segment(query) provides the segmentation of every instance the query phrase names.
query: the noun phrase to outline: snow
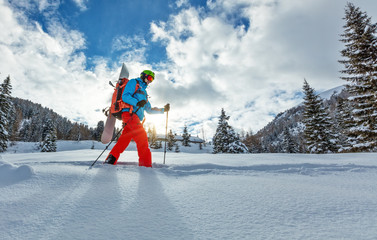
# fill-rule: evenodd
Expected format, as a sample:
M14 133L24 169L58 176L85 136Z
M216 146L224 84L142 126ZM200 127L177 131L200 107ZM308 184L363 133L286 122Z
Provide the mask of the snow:
M26 165L22 165L18 167L15 166L6 162L0 161L0 187L3 186L12 184L31 178L33 174L33 169L30 167Z
M64 151L80 150L89 149L96 149L101 150L105 149L107 144L103 144L100 142L87 140L85 141L56 141L57 145L57 152ZM41 152L36 148L40 143L30 142L19 142L15 145L10 145L7 150L8 153L20 153ZM213 149L209 146L205 147L203 145L203 150L199 150L199 144L191 143L192 147L185 147L181 145L181 142L177 142L180 150L184 152L195 153L211 153ZM136 144L132 141L126 151L136 151ZM151 149L151 151L156 152L164 152L164 142L161 149ZM108 149L111 150L115 143L112 143Z
M181 153L167 152L166 165L162 165L164 152L160 150L152 152L154 164L152 169L137 166L137 152L132 147L122 155L117 166L103 165L104 155L92 169L87 168L104 149L95 143L95 150L89 149L94 143L89 142L58 142L58 153L40 153L33 150L26 152L21 149L32 144L20 143L0 156L0 239L375 239L377 235L377 153L330 154L322 155L292 154L209 154L209 148L199 151L194 144L192 150L181 148Z
M320 93L319 96L323 99L329 100L334 93L339 94L344 88L345 90L345 86L343 85L341 86L339 86L328 90Z

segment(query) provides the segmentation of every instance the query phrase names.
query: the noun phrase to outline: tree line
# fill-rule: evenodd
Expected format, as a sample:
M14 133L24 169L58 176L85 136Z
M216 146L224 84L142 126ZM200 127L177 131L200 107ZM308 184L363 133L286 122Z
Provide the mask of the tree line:
M87 125L75 122L72 122L66 118L61 116L50 109L27 100L12 97L11 92L12 88L10 76L8 76L3 82L0 87L0 152L7 150L8 142L12 144L17 141L30 142L40 142L39 148L43 151L55 151L56 147L55 140L93 140L98 138L98 129L89 128Z

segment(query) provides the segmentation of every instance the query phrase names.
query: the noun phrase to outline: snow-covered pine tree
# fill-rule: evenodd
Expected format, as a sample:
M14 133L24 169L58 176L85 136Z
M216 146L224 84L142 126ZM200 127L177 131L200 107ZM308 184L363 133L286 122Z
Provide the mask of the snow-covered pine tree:
M217 126L216 132L213 138L213 153L247 153L248 151L246 145L241 142L238 135L236 134L234 130L228 123L230 116L227 116L224 109L221 110L221 114L219 117L218 128Z
M303 120L305 127L304 133L306 141L308 152L313 153L324 153L335 152L337 151L336 147L334 143L335 136L332 132L331 123L331 119L326 109L323 105L323 100L319 96L315 94L314 89L310 87L310 86L306 80L304 80L303 90L305 95L304 100L304 104L305 108L303 116Z
M22 141L26 142L30 141L29 138L31 130L30 121L31 120L25 119L24 119L21 125L19 132L19 140Z
M377 59L377 24L371 22L371 18L367 16L366 12L362 12L359 7L355 7L352 3L347 3L345 11L345 17L343 18L346 22L344 26L344 32L340 41L345 43L345 47L341 52L343 59L338 61L344 65L344 69L340 72L345 74L342 79L348 81L347 90L351 95L348 99L354 108L352 112L354 119L354 126L349 130L350 143L352 146L351 151L377 151Z
M189 140L190 141L191 134L188 133L188 130L186 125L185 124L182 136L182 145L188 147L190 146Z
M56 144L56 129L51 119L48 119L44 125L43 124L42 140L40 144L41 152L56 152L57 145Z
M335 111L334 122L333 128L338 140L337 143L338 151L341 152L345 152L350 151L351 147L351 146L348 140L348 132L351 128L353 125L353 121L351 113L351 108L349 105L350 102L342 98L338 98L336 105Z
M167 137L167 149L170 151L172 151L175 143L176 142L175 137L175 136L172 131L171 128L170 130Z
M11 89L12 89L10 81L10 76L8 76L3 82L0 87L0 152L4 152L7 148L7 144L9 139L8 116L9 115L12 108L11 95Z
M288 127L285 127L283 133L283 147L284 152L289 153L296 153L297 151L295 143L293 140Z

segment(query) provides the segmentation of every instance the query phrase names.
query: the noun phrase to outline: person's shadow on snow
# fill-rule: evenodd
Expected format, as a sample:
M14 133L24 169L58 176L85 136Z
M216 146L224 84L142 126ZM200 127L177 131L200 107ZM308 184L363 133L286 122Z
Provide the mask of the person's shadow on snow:
M188 229L183 220L183 216L180 215L165 194L164 189L154 169L141 167L138 169L139 173L139 178L136 202L131 204L132 208L125 212L132 216L137 216L137 219L129 219L135 226L132 228L135 232L127 237L127 239L193 239L194 237L192 230Z
M121 184L126 184L127 178L119 179L117 172L117 168L112 166L102 166L93 177L87 180L90 184L77 201L70 212L58 227L61 230L55 230L56 234L52 234L54 239L75 239L83 237L89 239L119 239L120 235L122 239L132 240L135 239L194 239L194 233L185 224L182 216L177 211L165 193L162 185L156 173L156 169L139 167L132 170L127 174L137 174L139 175L135 182L128 182L128 187L122 191Z

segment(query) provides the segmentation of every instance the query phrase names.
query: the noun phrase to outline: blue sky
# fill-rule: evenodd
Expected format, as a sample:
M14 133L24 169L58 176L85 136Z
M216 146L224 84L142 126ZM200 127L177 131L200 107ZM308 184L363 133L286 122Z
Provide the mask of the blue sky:
M188 125L192 135L200 135L204 131L207 138L213 135L222 107L230 117L230 123L238 131L242 130L255 132L262 128L279 113L302 102L301 90L304 78L319 92L344 84L338 74L342 67L338 62L343 45L339 40L342 31L344 11L346 0L193 0L140 0L136 1L106 0L0 0L0 79L10 75L13 87L13 96L31 100L41 104L72 120L77 120L95 127L98 121L106 119L100 110L109 104L112 89L108 84L109 80L116 81L123 61L127 64L132 77L137 77L143 69L153 69L156 73L156 80L148 89L152 106L162 107L168 102L172 104L169 116L169 128L180 134L184 125ZM372 21L377 22L377 4L372 0L354 0L353 3L372 17ZM164 132L165 117L148 115L146 123L156 125L158 131Z
M172 13L173 9L169 5L169 1L164 0L158 1L149 0L147 1L126 1L118 0L108 1L95 0L87 2L87 10L83 11L79 10L72 1L67 1L62 5L61 14L63 18L67 20L67 24L73 28L77 29L85 34L87 41L87 47L84 51L86 55L89 59L98 56L106 57L111 59L116 58L118 51L112 50L112 42L115 36L126 36L139 35L143 36L147 39L151 38L149 31L150 22L155 21L166 21L168 16ZM152 63L165 60L165 52L163 48L157 44L148 45L147 54L147 61Z
M167 21L170 15L178 11L181 6L173 0L144 0L140 1L114 0L109 1L99 0L82 1L83 6L79 6L76 1L70 0L61 1L61 3L55 13L57 17L71 29L76 29L85 35L86 43L86 47L83 51L88 59L87 64L87 68L91 68L94 64L91 60L99 56L115 60L120 52L112 47L115 36L142 36L148 43L145 56L148 63L152 64L167 60L165 49L161 44L151 41L152 35L149 28L151 22ZM32 14L31 17L45 26L51 18ZM206 0L194 0L190 2L190 6L197 7L206 7Z

